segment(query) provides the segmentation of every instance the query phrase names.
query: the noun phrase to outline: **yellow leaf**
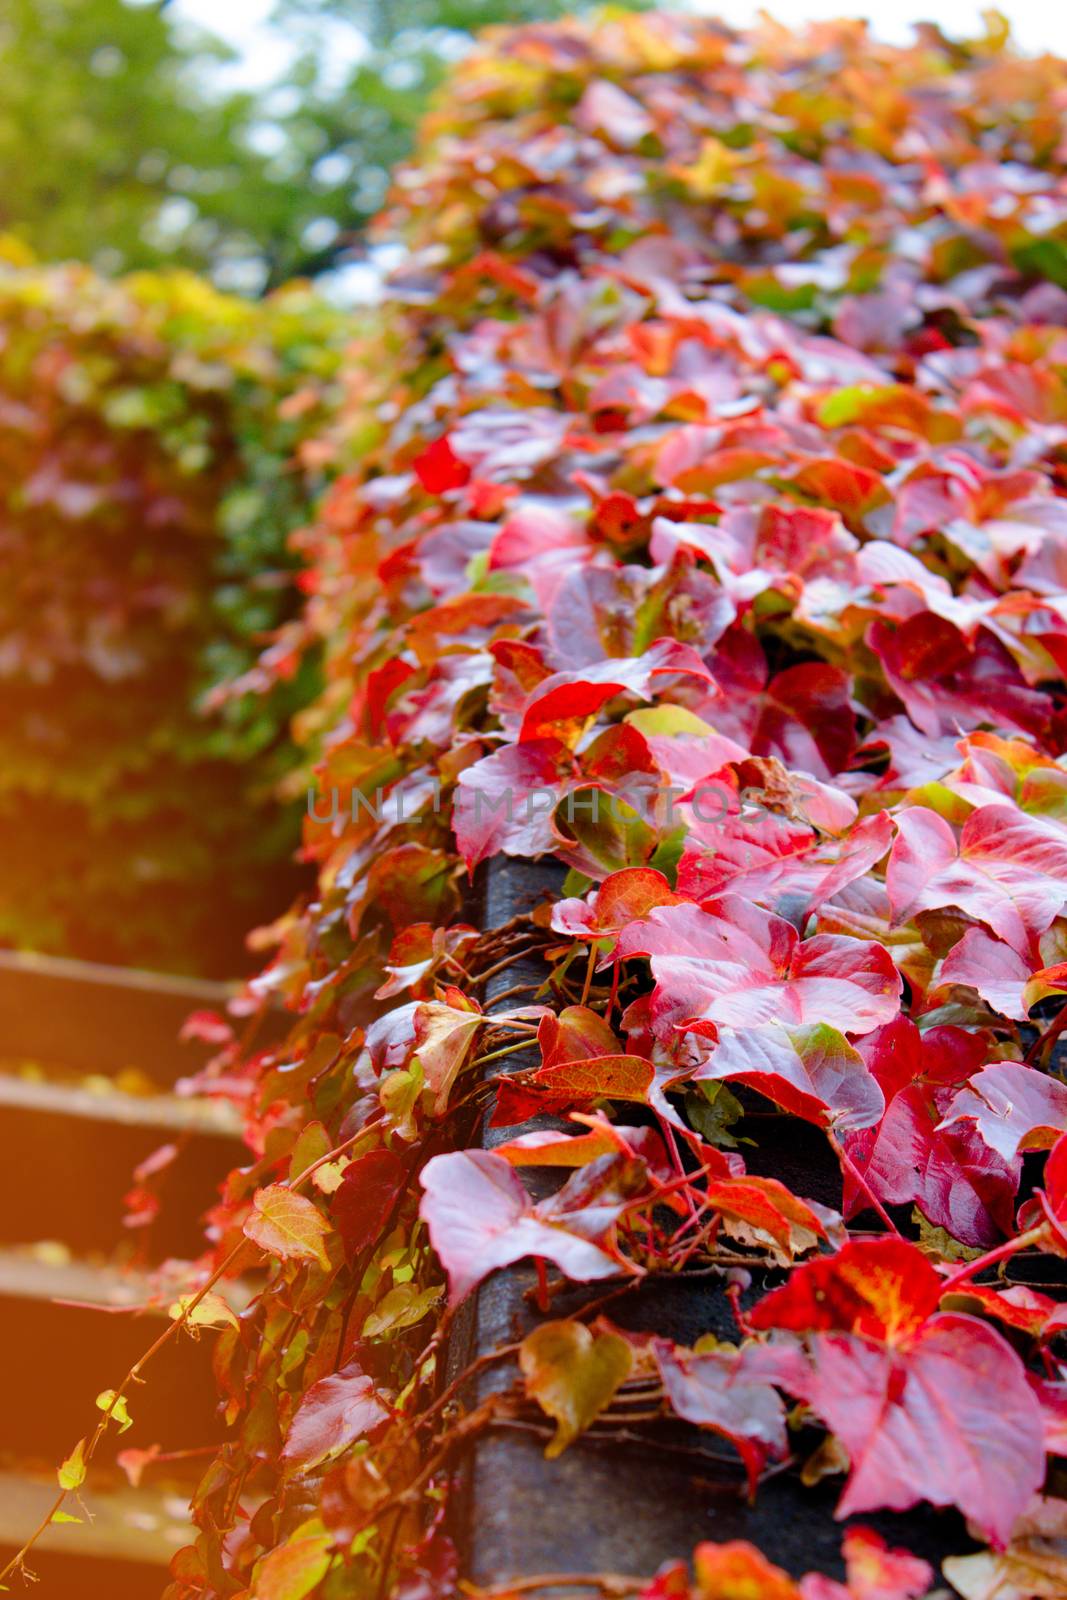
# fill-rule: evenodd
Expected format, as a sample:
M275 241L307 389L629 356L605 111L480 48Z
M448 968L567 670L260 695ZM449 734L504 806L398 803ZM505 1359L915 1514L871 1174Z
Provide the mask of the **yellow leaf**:
M262 1248L282 1259L308 1259L317 1261L326 1271L331 1265L323 1241L329 1230L327 1222L309 1199L293 1193L283 1185L271 1185L256 1192L253 1198L253 1210L244 1223L244 1234Z
M258 1567L251 1591L251 1600L303 1600L321 1581L330 1566L330 1534L323 1533L293 1539L268 1554Z
M1009 1547L1003 1552L984 1551L971 1555L949 1557L943 1564L943 1574L965 1600L1061 1600L1067 1592L1067 1549L1065 1545L1067 1518L1062 1500L1038 1495L1017 1523Z
M289 1177L291 1182L295 1181L310 1167L331 1150L331 1140L325 1126L319 1121L312 1121L303 1128L293 1148L290 1158Z
M388 1331L397 1331L411 1327L421 1321L441 1298L444 1292L441 1287L435 1287L419 1292L413 1283L401 1283L389 1291L364 1321L362 1333L365 1338L377 1337Z
M133 1419L128 1413L126 1397L113 1390L109 1389L104 1391L98 1395L95 1402L98 1408L105 1412L109 1421L115 1421L119 1426L119 1432L125 1432L132 1424Z
M644 735L707 737L715 731L711 725L686 708L672 704L666 704L655 707L642 708L628 714L623 720Z
M332 1194L339 1188L342 1182L345 1169L350 1163L345 1159L333 1160L316 1169L310 1180L314 1187L324 1194Z
M173 1321L183 1318L188 1326L222 1327L227 1326L237 1328L239 1324L235 1312L219 1295L209 1292L193 1306L196 1295L183 1295L169 1307L168 1314Z
M545 1451L546 1457L555 1458L584 1430L609 1403L632 1369L633 1353L625 1338L610 1330L596 1332L573 1320L557 1320L542 1324L523 1340L518 1359L525 1378L527 1392L557 1424L557 1433Z
M713 136L702 141L698 158L694 164L677 168L678 175L684 180L687 189L696 199L711 200L729 184L740 159L739 155Z
M57 1474L60 1487L67 1491L73 1491L80 1487L86 1477L86 1467L84 1455L86 1441L82 1438L61 1465Z

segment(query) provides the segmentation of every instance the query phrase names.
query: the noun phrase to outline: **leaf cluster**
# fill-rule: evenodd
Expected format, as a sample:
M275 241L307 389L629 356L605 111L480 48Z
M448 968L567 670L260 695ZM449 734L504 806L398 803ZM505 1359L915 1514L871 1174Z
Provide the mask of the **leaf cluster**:
M669 1450L664 1424L686 1422L739 1482L760 1493L769 1472L841 1478L840 1514L956 1506L989 1549L945 1569L962 1594L989 1594L1037 1569L1034 1593L1056 1593L1067 1410L1058 1261L1067 1249L1067 1096L1056 1053L1067 964L1065 780L1067 313L1060 62L1016 58L994 17L981 40L953 44L930 27L908 48L875 45L857 23L735 34L707 20L622 16L518 31L461 67L396 188L386 227L408 247L383 326L352 355L344 409L324 440L339 474L302 546L311 564L307 621L323 644L327 687L300 724L326 805L305 826L319 894L278 926L279 951L256 985L290 1004L294 1029L283 1048L250 1055L231 1041L210 1073L245 1109L252 1160L231 1176L212 1218L211 1266L269 1264L264 1294L214 1346L230 1440L196 1492L197 1541L175 1557L170 1597L453 1595L458 1565L443 1516L454 1464L473 1439L502 1424L535 1430L553 1455L591 1434ZM926 1563L851 1529L839 1575L788 1576L748 1546L709 1546L647 1583L589 1575L601 1593L822 1600L914 1598L936 1582ZM542 1322L449 1382L443 1357L454 1312L490 1273L533 1260ZM481 934L467 921L463 874L502 854L564 863L569 880L550 904ZM735 1319L688 1346L625 1326L631 1284L699 1271ZM833 1206L760 1167L805 1125L841 1179ZM463 1144L487 1107L503 1138L491 1151ZM557 1314L567 1284L590 1284L581 1312Z

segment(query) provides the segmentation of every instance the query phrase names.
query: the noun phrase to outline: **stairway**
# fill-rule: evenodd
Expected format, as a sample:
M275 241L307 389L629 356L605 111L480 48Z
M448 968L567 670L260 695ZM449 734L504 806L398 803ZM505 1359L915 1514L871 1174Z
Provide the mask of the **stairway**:
M147 1298L149 1271L169 1257L193 1257L202 1247L200 1220L224 1174L241 1158L238 1123L227 1106L174 1093L179 1080L196 1072L212 1054L210 1045L178 1040L182 1023L192 1010L221 1010L233 992L227 985L0 950L0 1304L7 1358L0 1435L0 1565L39 1520L56 1492L55 1465L92 1425L94 1397L114 1384L159 1330L161 1313L130 1313ZM150 1600L162 1590L172 1551L190 1539L186 1500L202 1464L197 1458L149 1468L135 1493L114 1463L113 1446L85 1486L83 1522L52 1527L30 1560L42 1600L82 1600L98 1594L113 1600ZM129 1402L135 1424L121 1439L121 1447L197 1450L221 1438L210 1365L213 1334L181 1337L160 1354L149 1381ZM177 1144L180 1153L161 1176L162 1209L147 1228L130 1231L123 1219L134 1168L163 1144Z

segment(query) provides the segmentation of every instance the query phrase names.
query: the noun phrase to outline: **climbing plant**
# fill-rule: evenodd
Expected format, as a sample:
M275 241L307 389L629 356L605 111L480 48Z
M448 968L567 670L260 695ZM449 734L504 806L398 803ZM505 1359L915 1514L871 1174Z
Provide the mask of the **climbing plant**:
M229 973L240 969L242 937L253 919L276 910L298 835L270 790L284 768L283 737L288 715L314 692L312 656L285 661L284 633L272 644L281 668L268 694L234 681L253 666L267 638L295 620L297 596L287 534L307 519L320 474L300 445L321 423L346 331L341 316L298 286L258 306L220 295L190 275L138 276L115 283L78 267L42 268L15 258L0 271L0 535L5 581L0 603L0 677L4 700L0 750L0 822L6 863L0 897L0 939L98 960Z
M1066 1395L1059 1260L1067 1249L1067 1093L1056 1047L1067 980L1064 663L1067 658L1067 229L1062 62L1017 58L995 16L982 39L955 43L926 26L908 48L877 45L858 24L736 34L712 21L634 16L518 30L457 71L382 226L408 246L387 316L347 364L347 402L326 443L339 474L308 535L305 628L325 649L326 689L299 722L315 784L304 849L320 871L317 897L278 926L279 951L254 988L292 1008L292 1034L279 1051L229 1037L201 1086L243 1106L251 1157L227 1182L175 1324L216 1323L215 1370L230 1436L194 1496L197 1539L174 1557L170 1597L435 1596L457 1590L448 1489L470 1441L507 1423L540 1431L549 1457L622 1427L654 1454L669 1416L710 1432L743 1493L779 1471L840 1479L840 1515L958 1507L975 1538L947 1516L945 1578L962 1596L1061 1593ZM701 1545L690 1568L586 1581L616 1595L905 1600L941 1583L928 1565L850 1522L837 1573L786 1574L750 1545ZM443 1368L454 1316L488 1274L532 1260L542 1319L521 1343L482 1354L489 1390ZM718 1287L736 1327L688 1346L625 1328L631 1286L697 1271ZM562 889L530 914L484 929L476 907L486 867L504 855L559 863ZM841 1175L834 1207L760 1165L780 1127L811 1127ZM62 1471L75 1491L90 1456L136 1388L120 1382ZM262 1271L263 1293L237 1318L216 1293L223 1278ZM557 1169L563 1184L534 1200L525 1169ZM584 1310L560 1311L566 1284L591 1284Z

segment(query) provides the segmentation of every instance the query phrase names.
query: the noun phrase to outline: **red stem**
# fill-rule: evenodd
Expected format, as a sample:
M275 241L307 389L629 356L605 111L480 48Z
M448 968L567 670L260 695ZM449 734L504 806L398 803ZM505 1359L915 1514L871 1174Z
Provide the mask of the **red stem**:
M976 1273L1002 1260L1009 1258L1044 1237L1048 1231L1048 1223L1041 1223L970 1262L966 1263L946 1279L942 1288L942 1295L952 1292L958 1284L964 1283Z
M899 1230L894 1223L864 1177L832 1130L827 1128L827 1137L843 1168L846 1169L866 1198L869 1204L890 1232L900 1238Z

